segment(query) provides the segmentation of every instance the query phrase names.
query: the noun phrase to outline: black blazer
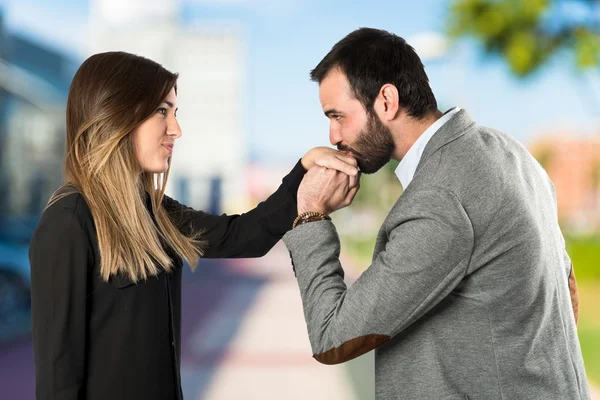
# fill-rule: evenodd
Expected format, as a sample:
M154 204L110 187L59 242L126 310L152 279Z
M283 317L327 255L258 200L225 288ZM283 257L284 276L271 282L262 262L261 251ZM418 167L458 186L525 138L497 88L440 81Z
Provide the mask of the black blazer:
M162 273L135 285L123 276L113 276L107 284L100 277L98 244L92 215L83 197L77 193L61 199L45 211L33 236L30 247L33 338L37 399L57 400L61 399L114 400L123 399L166 400L183 398L180 382L181 258L168 250L177 267L172 274ZM260 257L267 253L290 228L297 213L296 192L305 172L299 161L276 192L254 209L242 215L212 215L189 208L165 196L163 205L181 231L187 234L202 229L209 246L204 258Z

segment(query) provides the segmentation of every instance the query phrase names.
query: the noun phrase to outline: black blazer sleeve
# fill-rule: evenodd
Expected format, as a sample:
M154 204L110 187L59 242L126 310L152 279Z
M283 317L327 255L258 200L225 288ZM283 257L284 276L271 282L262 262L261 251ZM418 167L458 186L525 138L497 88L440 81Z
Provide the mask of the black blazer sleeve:
M93 258L93 251L88 237L73 210L56 207L50 207L42 217L30 244L29 256L31 269L31 299L33 347L36 377L36 396L38 400L53 400L80 399L84 398L83 386L85 370L87 278Z
M297 190L306 172L299 161L289 174L283 178L282 183L276 192L252 210L240 215L214 215L192 209L164 195L163 205L173 221L184 234L189 235L199 231L203 233L201 238L209 242L203 258L241 258L260 257L266 254L281 238L290 228L297 214Z

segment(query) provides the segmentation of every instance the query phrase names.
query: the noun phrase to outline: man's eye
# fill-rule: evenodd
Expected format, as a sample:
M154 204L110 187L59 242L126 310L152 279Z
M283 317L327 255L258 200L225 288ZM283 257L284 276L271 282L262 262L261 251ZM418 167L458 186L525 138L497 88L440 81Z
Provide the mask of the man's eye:
M337 121L341 119L343 117L339 115L334 115L333 118Z

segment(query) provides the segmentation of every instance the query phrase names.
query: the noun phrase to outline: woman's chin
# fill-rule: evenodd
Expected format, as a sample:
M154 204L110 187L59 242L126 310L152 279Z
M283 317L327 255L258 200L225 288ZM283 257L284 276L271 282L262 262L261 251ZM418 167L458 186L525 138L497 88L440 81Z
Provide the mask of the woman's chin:
M166 164L162 166L157 166L149 167L142 169L147 173L160 174L165 173L168 169L168 164Z

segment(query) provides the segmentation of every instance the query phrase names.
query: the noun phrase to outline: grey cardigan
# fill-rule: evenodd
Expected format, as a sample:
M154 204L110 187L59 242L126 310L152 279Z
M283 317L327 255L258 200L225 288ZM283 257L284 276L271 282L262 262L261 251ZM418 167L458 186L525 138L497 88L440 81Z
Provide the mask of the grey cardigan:
M341 363L375 349L376 399L538 399L551 400L589 399L589 392L570 297L568 279L572 267L557 220L556 201L553 186L546 173L522 145L503 133L477 125L462 109L438 130L427 145L412 182L394 205L379 232L371 265L351 287L346 287L339 259L340 246L335 226L328 220L299 225L284 236L298 280L314 358L325 364Z

